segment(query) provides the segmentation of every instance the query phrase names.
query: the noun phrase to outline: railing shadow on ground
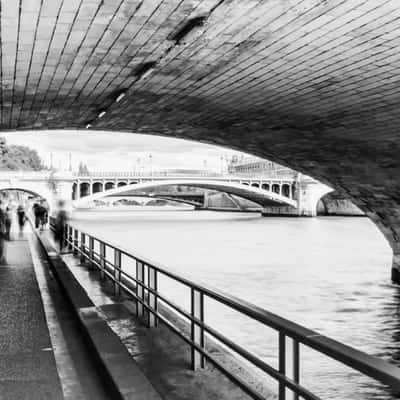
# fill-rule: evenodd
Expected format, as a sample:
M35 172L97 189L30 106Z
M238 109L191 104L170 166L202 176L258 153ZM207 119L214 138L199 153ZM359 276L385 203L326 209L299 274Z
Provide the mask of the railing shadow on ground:
M284 400L288 398L314 400L320 400L318 396L300 384L300 365L301 357L300 346L305 346L387 386L394 393L400 393L400 369L394 365L339 342L231 295L205 285L198 284L143 256L133 255L127 250L78 230L69 224L65 226L65 246L83 261L87 261L99 270L102 279L108 278L113 282L115 295L119 295L123 292L136 302L136 317L145 318L148 327L153 328L161 321L184 340L191 348L191 369L203 368L206 360L210 362L253 398L260 400L264 398L257 390L242 379L228 370L220 361L207 351L205 338L210 338L225 346L233 353L248 361L252 365L278 382L278 400ZM230 339L205 322L204 303L206 298L210 299L242 314L278 332L278 367L274 367ZM162 275L189 289L190 294L189 312L159 291L158 283ZM181 329L168 318L168 313L161 313L159 309L161 303L190 323L190 335L186 335ZM136 274L130 274L122 268L128 260L136 265Z

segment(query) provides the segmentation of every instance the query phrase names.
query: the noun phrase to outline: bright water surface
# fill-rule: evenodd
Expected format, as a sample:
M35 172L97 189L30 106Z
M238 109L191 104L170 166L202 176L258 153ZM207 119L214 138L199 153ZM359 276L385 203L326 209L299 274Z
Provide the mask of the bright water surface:
M115 213L83 212L75 215L73 224L83 230L158 262L197 281L206 283L366 352L400 364L400 323L399 319L400 289L390 283L391 251L383 236L369 219L333 217L311 218L263 218L256 214L198 211L182 212L131 212L123 215ZM353 400L400 398L394 394L390 394L378 384L302 346L301 382L324 399ZM206 307L206 321L245 347L277 366L277 333L223 307L207 302ZM161 289L188 308L188 293L165 280L160 283Z

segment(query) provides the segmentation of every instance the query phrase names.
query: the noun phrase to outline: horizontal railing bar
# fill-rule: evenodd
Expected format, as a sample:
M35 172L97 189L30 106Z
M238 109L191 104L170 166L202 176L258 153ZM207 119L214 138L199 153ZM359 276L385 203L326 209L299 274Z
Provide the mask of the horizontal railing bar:
M248 384L233 374L228 370L220 363L205 351L204 349L187 337L164 316L159 312L155 311L150 307L144 301L139 298L128 288L124 287L126 285L121 285L122 288L129 293L134 297L136 301L140 302L146 309L154 315L161 321L171 330L185 341L185 342L198 351L207 359L211 362L220 370L224 373L235 383L255 400L265 400L265 397L260 394L256 391L249 387ZM321 400L315 397L309 400Z
M177 305L173 302L135 278L125 273L125 275L137 284L141 286L149 292L157 296L158 300L160 300L188 319L200 326L214 338L218 340L232 350L263 371L279 381L284 382L287 387L306 399L317 400L318 398L301 386L292 381L264 362L254 355L232 341L200 320L194 317L188 312ZM106 271L106 273L112 281L119 283L122 289L131 295L145 307L148 311L157 316L160 314L142 300L133 292L131 288L122 282L118 282L112 274ZM100 267L100 263L95 262L96 266ZM189 341L192 345L195 342ZM115 269L119 269L116 266Z
M263 309L248 302L216 289L195 283L188 279L170 271L156 262L151 261L145 257L139 256L134 256L124 249L105 241L95 238L95 239L109 247L120 250L121 254L125 255L132 259L143 263L149 265L160 273L173 279L189 287L199 291L205 295L231 308L280 332L311 348L371 377L389 385L400 390L400 369L394 365L375 357L362 352L352 347L343 344L302 326Z
M285 383L288 388L295 391L306 399L315 400L319 399L305 388L281 374L275 369L242 347L236 344L222 334L212 328L208 325L197 318L193 317L190 313L180 307L159 293L137 281L135 282L147 289L150 293L157 294L158 299L165 303L188 319L194 322L201 327L213 337L218 340L229 348L237 353L245 359L253 364L261 370L277 380ZM155 315L158 315L157 311L152 308L140 299L138 297L137 300L143 304L147 310ZM122 288L135 296L131 290L131 289L124 284L120 284Z
M321 400L320 398L314 395L303 387L285 376L281 374L272 367L258 359L258 358L232 342L219 333L215 331L210 327L199 320L190 316L187 318L194 320L212 335L232 349L254 364L273 378L284 383L288 389L292 390L307 400ZM158 318L189 344L194 347L207 358L214 363L218 362L196 343L187 337L174 325L169 321L158 311L149 306L146 302L138 297L129 287L122 283L121 284L122 289L130 294L150 312ZM221 367L223 371L236 381L240 379L228 372L221 364ZM243 381L242 384L246 384ZM260 398L266 400L262 397Z

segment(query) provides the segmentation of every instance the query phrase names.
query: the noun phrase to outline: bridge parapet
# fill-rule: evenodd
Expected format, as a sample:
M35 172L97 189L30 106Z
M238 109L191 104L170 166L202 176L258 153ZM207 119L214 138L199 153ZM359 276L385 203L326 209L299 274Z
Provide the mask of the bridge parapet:
M184 176L186 177L196 175L194 176L207 177L222 177L225 175L214 172L200 171L197 173L193 173L189 174L185 172L179 173L175 171L152 171L154 172L146 171L92 171L94 172L82 173L74 173L73 176L80 179L91 178L148 178L167 177L176 176L180 177Z

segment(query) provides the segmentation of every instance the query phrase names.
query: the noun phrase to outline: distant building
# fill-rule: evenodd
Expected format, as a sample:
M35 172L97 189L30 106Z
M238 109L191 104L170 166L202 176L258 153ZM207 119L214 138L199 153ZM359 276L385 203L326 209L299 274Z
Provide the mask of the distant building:
M255 157L240 157L236 155L231 158L228 164L228 171L230 174L248 177L266 177L264 176L273 177L295 177L297 174L297 172L289 168L268 160L263 159Z

